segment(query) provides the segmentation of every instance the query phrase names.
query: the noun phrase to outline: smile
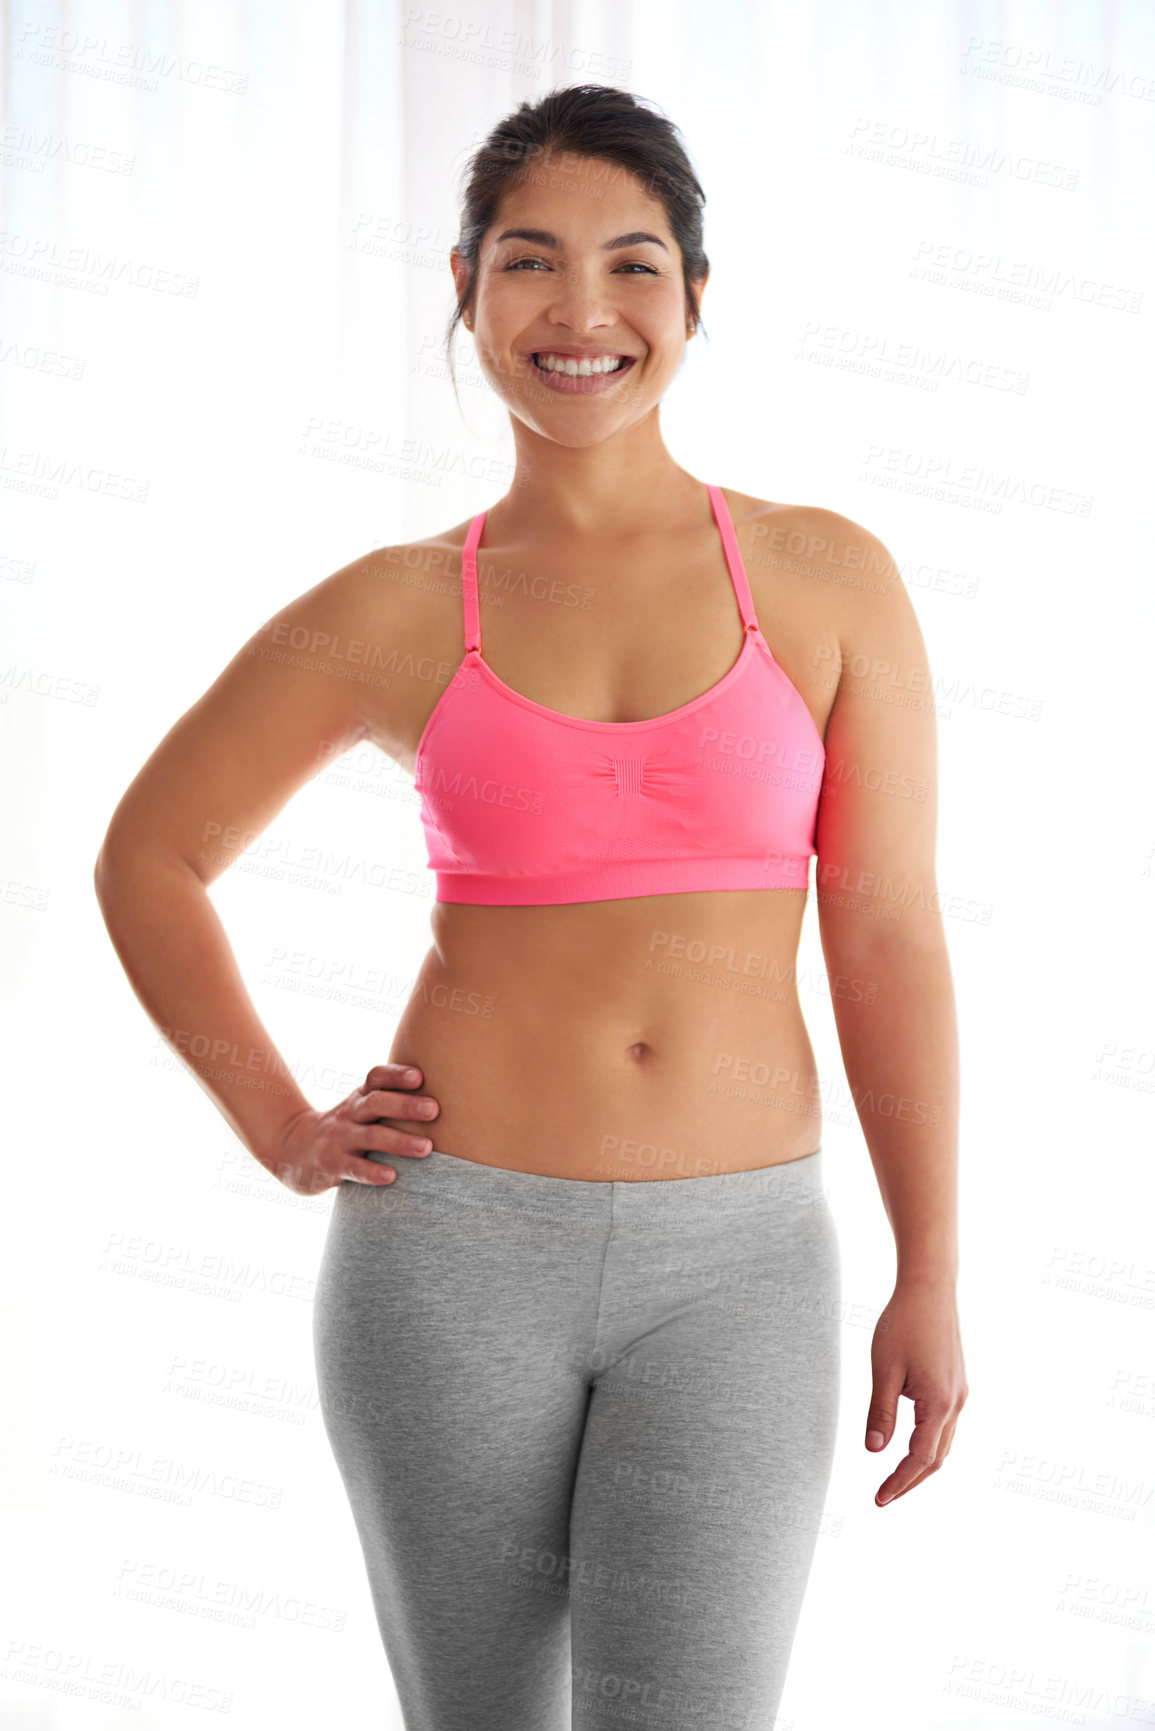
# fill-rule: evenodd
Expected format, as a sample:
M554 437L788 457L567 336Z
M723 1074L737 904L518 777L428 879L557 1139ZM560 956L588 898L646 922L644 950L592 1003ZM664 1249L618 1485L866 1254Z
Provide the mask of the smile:
M554 355L548 351L539 351L529 356L535 371L548 388L568 394L593 394L610 387L634 365L634 356L606 356L589 359Z

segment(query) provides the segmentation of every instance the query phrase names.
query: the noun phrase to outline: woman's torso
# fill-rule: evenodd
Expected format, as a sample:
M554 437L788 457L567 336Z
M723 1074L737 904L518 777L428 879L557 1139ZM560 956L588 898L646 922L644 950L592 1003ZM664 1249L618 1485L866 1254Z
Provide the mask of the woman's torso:
M451 1154L496 1166L585 1180L685 1178L760 1167L808 1155L822 1142L818 1080L794 974L806 890L760 889L682 893L541 906L434 905L429 949L387 1058L421 1065L424 1091L440 1103L435 1121L394 1120ZM612 722L663 716L717 683L743 646L743 628L720 537L707 508L667 531L614 546L585 536L579 544L509 548L487 529L478 557L482 654L512 690L561 713ZM410 773L428 718L464 652L460 576L466 524L425 542L381 550L376 570L398 662L428 674L395 682L371 719L370 736ZM725 491L761 631L824 738L836 681L819 670L839 667L836 598L793 553L814 530L816 512Z

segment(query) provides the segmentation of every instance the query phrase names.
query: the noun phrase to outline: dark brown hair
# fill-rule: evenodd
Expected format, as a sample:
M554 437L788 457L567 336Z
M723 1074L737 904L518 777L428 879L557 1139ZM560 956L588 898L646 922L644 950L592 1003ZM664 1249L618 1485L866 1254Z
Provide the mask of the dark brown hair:
M700 318L696 286L704 280L710 264L702 246L702 209L706 199L674 124L629 91L608 85L588 84L555 88L534 104L524 102L495 126L467 163L457 250L471 270L446 331L446 353L452 381L452 344L457 324L475 298L478 255L483 234L496 220L505 187L527 173L546 152L571 154L616 164L661 202L682 256L684 286L694 325L706 332Z

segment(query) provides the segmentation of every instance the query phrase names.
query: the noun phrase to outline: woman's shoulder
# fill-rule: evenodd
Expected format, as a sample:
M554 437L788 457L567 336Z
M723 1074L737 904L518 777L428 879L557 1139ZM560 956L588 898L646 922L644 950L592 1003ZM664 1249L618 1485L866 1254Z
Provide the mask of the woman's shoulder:
M813 503L777 501L726 489L741 553L758 603L792 607L814 627L845 642L854 638L858 617L909 613L912 606L897 562L879 534L842 512Z
M397 541L373 547L345 565L326 581L333 597L359 618L390 622L394 630L402 630L461 604L461 552L470 523L468 519L419 539Z
M310 660L339 661L384 671L452 654L461 631L461 550L469 520L419 540L391 542L363 552L281 604L261 625L252 640L265 653L299 652Z
M879 534L846 514L818 504L772 500L727 489L727 496L757 614L779 658L803 671L818 656L833 667L849 656L915 653L921 643L914 606L897 562Z
M404 540L375 547L365 554L361 562L366 576L372 575L378 579L400 581L403 587L412 587L415 579L432 579L440 573L459 571L461 552L472 519L466 518L456 525L436 531L420 539ZM399 578L399 573L409 573L408 581Z
M811 503L776 501L726 488L732 519L740 534L744 529L754 544L832 563L836 561L846 568L893 574L895 561L881 539L865 525L834 509Z

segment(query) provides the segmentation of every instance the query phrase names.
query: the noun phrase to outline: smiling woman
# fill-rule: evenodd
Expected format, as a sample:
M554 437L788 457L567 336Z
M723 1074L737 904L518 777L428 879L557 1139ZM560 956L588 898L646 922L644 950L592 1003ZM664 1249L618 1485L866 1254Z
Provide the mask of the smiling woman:
M590 345L568 345L554 341L548 350L532 352L529 357L554 388L585 395L604 387L602 383L572 383L622 374L633 366L637 357L632 353ZM564 259L564 248L558 237L548 231L530 228L507 228L497 238L497 243L517 240L548 249L560 259ZM603 241L602 251L616 254L624 249L651 246L659 247L668 254L666 243L658 236L639 230ZM634 260L614 267L616 271L637 272L657 277L659 273L652 264ZM529 256L517 258L501 267L507 272L544 266L545 261Z
M509 411L518 461L504 497L426 540L375 549L288 604L278 627L391 644L398 663L454 668L445 689L335 681L262 655L259 633L153 755L116 812L97 870L103 908L133 982L160 1025L211 1028L232 1043L270 1048L203 890L232 855L199 851L205 821L251 838L337 746L368 738L414 774L437 888L430 946L386 1061L341 1106L318 1112L288 1080L280 1103L249 1097L206 1063L197 1074L256 1158L298 1194L335 1189L317 1292L314 1344L324 1419L357 1523L380 1629L409 1731L587 1731L626 1700L652 1725L772 1723L781 1696L830 1476L839 1407L840 1257L822 1178L820 1083L797 992L796 962L812 857L817 859L818 915L844 1061L898 1248L898 1282L875 1335L868 1447L891 1440L900 1393L917 1401L913 1442L877 1499L905 1494L945 1460L966 1390L954 1297L957 1082L953 998L934 878L934 709L888 703L880 680L899 662L920 690L931 685L921 633L889 552L869 531L831 511L755 497L690 475L665 448L659 408L701 323L703 194L673 124L623 89L576 85L503 118L471 160L452 268L458 319L473 333L484 377ZM482 655L481 608L495 570L523 575L487 621ZM831 562L868 577L859 588L825 581ZM541 1590L545 1558L560 1569L560 1591ZM883 886L907 886L899 921ZM913 783L929 796L903 802L889 790ZM437 581L398 584L425 562Z
M552 302L559 281L587 290L589 270L613 279L632 327L616 349L601 330L583 332L555 321L549 348L523 347L513 357L493 351L481 359L492 380L504 361L516 360L521 377L527 367L562 395L602 395L604 385L576 385L583 358L624 356L628 372L648 357L635 317L674 319L679 341L673 371L681 364L685 336L700 328L700 298L710 270L701 235L705 197L674 126L627 92L598 86L578 86L555 92L532 108L528 103L496 127L469 163L458 242L451 256L458 294L446 337L452 378L452 340L459 319L469 329L483 289L486 315L534 304L516 297L546 292L534 278L549 283ZM537 364L538 355L555 355L577 363L564 380ZM627 215L643 219L607 231L608 202ZM615 196L628 180L631 194L624 200ZM658 398L673 375L669 372L658 390Z

